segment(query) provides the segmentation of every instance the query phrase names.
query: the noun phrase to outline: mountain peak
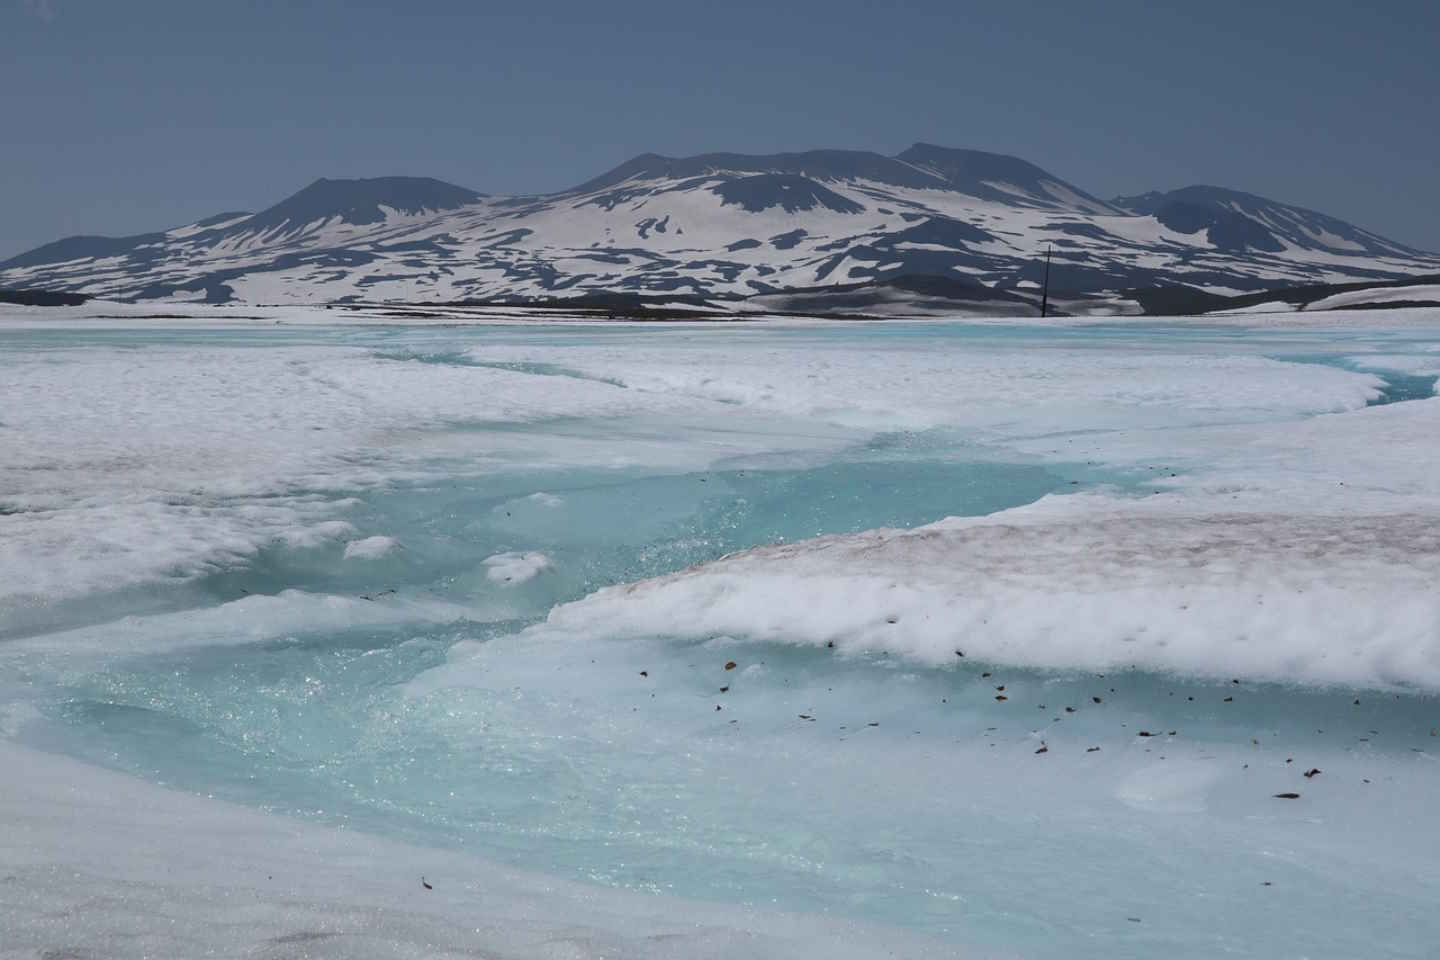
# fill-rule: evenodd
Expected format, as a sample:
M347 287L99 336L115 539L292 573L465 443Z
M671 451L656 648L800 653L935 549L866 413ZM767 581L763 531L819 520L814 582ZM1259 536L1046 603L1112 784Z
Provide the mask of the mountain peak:
M757 155L725 152L708 153L679 158L652 153L643 154L567 192L581 194L610 189L631 180L667 179L684 180L706 177L749 176L772 174L803 177L818 181L869 180L899 186L921 188L943 188L937 177L892 158L868 151L833 149L818 149L807 151Z
M1019 202L1048 207L1068 207L1089 213L1110 214L1119 212L1112 206L1039 167L1016 156L970 149L952 148L919 142L897 156L897 160L931 172L943 179L951 188L984 199L1012 203Z
M477 202L484 194L428 177L389 176L376 178L346 179L319 178L293 195L237 225L235 229L249 231L270 229L286 223L297 225L338 218L347 223L360 225L379 222L385 219L385 208L407 214L449 210Z
M1289 248L1340 253L1349 255L1423 257L1430 255L1322 213L1237 190L1209 185L1193 185L1169 191L1154 191L1136 196L1115 198L1114 205L1132 214L1154 216L1161 224L1180 234L1195 234L1205 230L1213 247L1230 252L1256 251L1277 253Z
M948 147L918 140L896 158L909 162L932 160L941 160L957 163L968 163L978 166L990 166L997 172L1023 167L1031 172L1048 176L1042 169L1016 156L968 148Z
M656 180L722 179L766 175L800 177L819 182L866 181L891 187L925 190L952 190L992 202L1109 215L1120 213L1108 204L1023 159L1002 154L946 147L920 142L893 158L869 151L826 149L771 154L709 153L680 158L644 153L566 193L582 194L612 191L626 183Z

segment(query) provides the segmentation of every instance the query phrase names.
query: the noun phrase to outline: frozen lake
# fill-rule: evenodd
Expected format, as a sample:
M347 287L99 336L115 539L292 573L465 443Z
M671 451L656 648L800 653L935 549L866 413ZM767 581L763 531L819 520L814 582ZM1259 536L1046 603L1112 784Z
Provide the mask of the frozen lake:
M318 310L290 323L0 318L0 756L0 813L19 828L0 842L1 956L164 954L163 917L181 915L191 949L235 956L804 956L808 953L1056 957L1425 957L1440 934L1440 824L1436 820L1440 669L1440 313L1422 310L1168 324L325 325Z

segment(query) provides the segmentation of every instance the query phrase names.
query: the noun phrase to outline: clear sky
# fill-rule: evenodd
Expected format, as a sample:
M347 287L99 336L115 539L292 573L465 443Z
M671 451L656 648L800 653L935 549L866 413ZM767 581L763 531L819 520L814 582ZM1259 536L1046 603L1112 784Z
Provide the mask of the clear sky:
M387 3L363 0L0 0L0 259L69 233L144 233L227 210L264 208L320 176L429 175L491 193L550 191L572 186L639 153L761 152L841 146L895 153L917 140L1017 154L1102 197L1209 182L1308 206L1424 248L1440 250L1440 6L1436 0L1140 2L772 0L693 3L682 0L415 0Z

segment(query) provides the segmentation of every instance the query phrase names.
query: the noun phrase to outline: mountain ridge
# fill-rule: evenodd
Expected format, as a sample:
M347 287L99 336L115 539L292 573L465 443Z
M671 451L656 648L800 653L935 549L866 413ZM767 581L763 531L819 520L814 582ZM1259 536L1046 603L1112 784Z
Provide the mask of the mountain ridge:
M1199 185L1105 200L1020 157L919 142L895 155L835 149L756 155L716 152L683 157L643 153L577 186L549 194L497 197L428 177L320 178L258 213L225 213L164 231L115 238L80 236L54 241L0 263L0 287L41 289L119 299L278 302L556 300L584 296L678 297L729 305L866 286L936 302L939 290L962 306L1033 301L1045 250L1053 250L1052 288L1093 310L1123 309L1124 291L1181 285L1223 296L1302 284L1387 281L1440 271L1440 258L1323 214L1228 188Z
M1413 256L1430 256L1434 254L1380 236L1372 232L1314 210L1234 189L1210 185L1192 185L1168 191L1153 191L1136 196L1115 198L1111 204L1130 212L1154 215L1166 223L1166 217L1182 221L1193 212L1202 210L1210 214L1209 222L1214 223L1237 214L1251 218L1257 213L1268 218L1272 226L1283 229L1274 219L1288 220L1291 241L1316 243L1338 250L1362 249L1369 253L1398 252ZM1297 225L1303 230L1306 223L1324 231L1311 231L1304 239L1292 232ZM1343 245L1332 246L1337 240Z

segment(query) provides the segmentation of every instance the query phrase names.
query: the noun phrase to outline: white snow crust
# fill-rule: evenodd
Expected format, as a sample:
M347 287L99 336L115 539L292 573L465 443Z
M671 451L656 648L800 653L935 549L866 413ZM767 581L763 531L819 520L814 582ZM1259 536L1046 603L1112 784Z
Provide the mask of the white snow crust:
M1362 304L1379 304L1397 302L1413 302L1440 301L1440 284L1416 284L1399 287L1387 287L1350 291L1333 295L1314 302L1307 306L1306 310L1321 310L1342 309Z
M344 559L369 560L377 559L393 552L399 546L398 541L391 537L382 535L378 535L347 542L343 555Z
M540 552L507 552L490 556L483 561L488 579L493 582L518 584L532 579L552 566L550 558Z

